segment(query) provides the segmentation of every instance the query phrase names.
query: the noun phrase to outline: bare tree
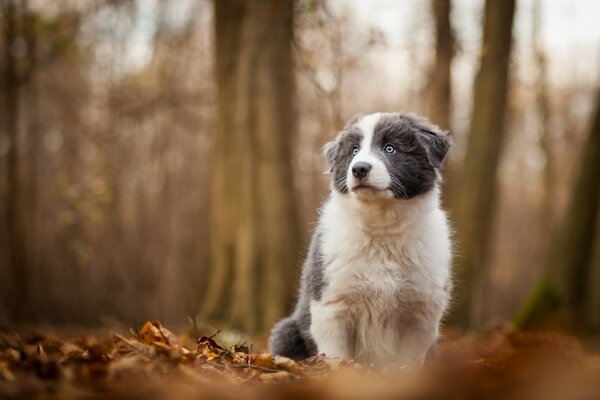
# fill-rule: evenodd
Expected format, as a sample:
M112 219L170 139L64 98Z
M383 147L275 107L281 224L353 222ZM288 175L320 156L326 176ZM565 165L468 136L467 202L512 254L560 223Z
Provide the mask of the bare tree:
M504 123L508 82L508 72L512 38L512 29L515 4L514 0L499 1L495 0L487 0L485 6L485 16L481 62L474 86L474 105L467 151L461 179L454 198L455 219L458 239L457 276L459 280L458 286L462 290L456 294L458 303L454 313L457 322L465 326L478 324L478 312L474 307L479 306L482 299L477 297L475 291L482 288L482 276L489 254L497 188L496 175L504 139Z
M588 289L589 293L586 310L585 326L588 331L596 334L600 332L600 212L597 211L594 251L593 257L591 262L588 283ZM596 207L600 210L600 204Z
M27 259L24 202L21 196L22 190L20 185L21 171L19 152L18 132L20 113L20 79L17 56L20 50L21 40L18 30L18 6L15 0L7 0L3 7L4 48L2 72L2 88L0 96L2 100L2 111L1 115L3 135L6 135L9 146L7 157L6 177L7 187L6 206L5 211L8 239L9 264L12 276L12 302L11 307L14 319L22 321L27 317L29 295L28 278L29 267Z
M597 280L600 275L598 271L598 250L596 246L600 241L596 237L600 230L597 225L600 218L600 146L600 92L598 92L595 116L587 139L582 150L581 158L568 207L557 231L548 253L546 275L534 290L515 319L515 325L523 329L548 317L560 309L565 309L569 318L580 330L588 330L598 323L597 317L590 315L598 298Z
M451 0L432 0L433 15L435 22L436 52L435 60L430 73L427 93L428 115L430 120L444 129L450 129L451 89L451 66L454 53L454 37L451 26L450 20L451 4Z
M560 287L564 287L568 306L576 320L583 321L589 295L588 281L591 275L591 264L594 248L594 237L600 199L600 134L600 92L597 99L596 112L588 138L584 146L578 175L573 189L571 201L549 258L549 265L550 271L563 271L562 275L566 277L565 281L561 280Z
M250 332L265 329L277 320L288 308L294 293L291 287L298 260L298 230L292 174L291 143L294 136L295 119L292 98L294 91L294 79L292 67L293 2L286 0L220 0L215 2L216 53L216 76L219 93L217 131L215 136L212 165L211 254L211 273L203 309L205 315L224 318L233 324Z
M550 129L550 108L548 92L548 82L547 61L540 32L541 18L541 0L536 0L533 7L532 35L534 54L537 66L536 93L536 103L539 115L541 128L540 137L540 146L545 156L545 161L543 175L544 198L541 212L543 225L543 231L550 239L553 227L555 176L554 150L552 146L552 133Z

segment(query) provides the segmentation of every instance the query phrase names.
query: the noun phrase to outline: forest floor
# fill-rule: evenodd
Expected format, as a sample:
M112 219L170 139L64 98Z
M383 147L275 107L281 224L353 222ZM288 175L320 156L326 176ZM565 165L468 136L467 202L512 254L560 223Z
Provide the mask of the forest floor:
M600 356L590 352L575 338L554 333L514 333L498 326L475 335L441 340L435 355L421 368L409 370L398 368L379 369L369 365L318 356L301 362L295 362L286 358L253 351L244 344L228 347L221 344L218 335L193 338L188 335L177 336L156 321L125 334L66 335L0 332L0 399L104 399L108 398L159 399L365 399L374 400L379 398L414 399L600 399Z

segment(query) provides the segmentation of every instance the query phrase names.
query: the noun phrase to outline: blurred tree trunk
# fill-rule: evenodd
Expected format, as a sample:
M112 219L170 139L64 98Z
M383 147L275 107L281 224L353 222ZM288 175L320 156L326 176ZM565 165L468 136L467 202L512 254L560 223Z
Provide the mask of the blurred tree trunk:
M534 290L515 319L515 325L520 328L526 328L550 316L560 308L565 308L576 327L582 330L589 330L598 318L590 318L590 309L594 309L594 302L598 295L598 261L600 249L595 248L600 241L595 236L599 234L600 182L600 121L600 90L597 98L596 111L590 132L582 151L581 160L572 191L571 199L548 253L546 276Z
M567 304L571 314L579 324L584 321L590 295L588 283L592 276L591 264L593 256L595 243L594 236L598 230L595 226L599 210L600 196L600 91L597 97L596 112L589 136L584 146L581 164L572 194L572 199L554 245L551 250L549 261L549 267L553 276L563 275L566 279L558 279L559 283L566 283L565 291Z
M3 21L4 47L2 75L2 89L0 95L2 99L1 127L9 145L7 156L6 179L7 184L6 205L5 212L8 236L9 258L9 265L11 273L12 291L10 295L10 307L13 312L15 320L22 321L27 317L28 310L28 276L29 268L27 260L24 203L21 196L18 130L20 111L20 96L18 64L17 55L19 33L18 32L18 14L17 5L14 0L7 0L3 6Z
M554 180L555 174L554 167L554 150L552 146L552 135L550 129L550 109L548 93L548 77L546 56L542 43L542 37L540 33L541 17L541 0L535 0L533 8L532 34L534 53L537 65L536 94L536 100L539 117L541 122L540 147L545 156L545 161L543 173L543 181L544 195L541 213L542 217L542 234L547 237L547 244L544 248L548 247L552 237L552 233L554 226L554 188L555 184Z
M427 94L428 116L431 121L446 130L450 129L451 89L451 66L454 53L454 39L450 22L451 0L432 0L433 15L435 20L436 40L436 55L434 63L430 72Z
M27 78L23 79L24 103L28 105L26 117L28 121L26 128L28 139L27 164L24 168L26 177L24 196L26 200L23 205L26 209L26 223L27 229L25 233L27 237L27 258L29 287L34 286L33 279L38 272L39 260L39 181L40 135L42 122L40 112L40 86L38 70L39 62L37 53L39 36L37 25L37 17L33 11L28 8L28 2L23 1L23 9L24 35L27 45L28 62L24 74ZM31 309L30 316L33 320L36 316L32 313L35 309L33 298L30 304Z
M430 71L426 94L427 98L427 115L430 120L445 130L451 130L451 67L454 55L455 41L450 21L451 8L452 0L431 0L433 18L435 23L436 51L435 59ZM443 202L452 198L457 172L456 164L450 158L445 162L442 186Z
M222 319L249 332L263 331L268 328L288 310L295 292L292 288L298 261L298 228L292 172L291 143L294 136L295 120L292 99L294 92L294 78L292 66L293 2L286 0L220 0L215 2L216 51L216 74L219 93L219 108L217 130L214 141L212 167L211 271L204 304L201 312L203 316Z
M600 201L597 206L595 236L594 252L590 269L590 278L588 281L589 298L585 323L586 329L592 334L596 334L600 333Z
M456 322L465 327L470 325L476 327L479 323L479 307L482 301L477 291L481 290L483 283L483 272L488 260L494 214L496 193L496 174L503 143L509 60L512 41L512 28L515 5L514 0L487 0L485 6L485 17L483 37L481 63L474 87L474 105L467 151L461 180L454 196L454 207L458 241L456 263L458 283L457 287L462 288L463 293L456 293L457 305L453 314Z

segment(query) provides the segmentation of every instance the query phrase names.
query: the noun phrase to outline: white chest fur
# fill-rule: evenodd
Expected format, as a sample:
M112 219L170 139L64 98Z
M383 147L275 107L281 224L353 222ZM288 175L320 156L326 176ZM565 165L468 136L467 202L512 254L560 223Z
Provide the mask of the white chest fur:
M438 336L439 325L448 301L447 289L451 256L449 232L445 215L439 207L438 193L435 188L430 193L408 200L371 203L362 202L352 197L334 193L322 211L319 226L322 237L321 249L323 256L326 287L320 300L311 302L311 333L317 344L319 351L333 357L351 358L378 363L414 364L421 361Z

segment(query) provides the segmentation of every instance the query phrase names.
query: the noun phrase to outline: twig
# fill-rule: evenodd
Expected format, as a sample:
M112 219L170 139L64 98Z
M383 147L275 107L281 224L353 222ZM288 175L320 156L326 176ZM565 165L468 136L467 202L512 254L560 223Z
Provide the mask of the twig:
M286 370L282 370L269 368L255 365L251 364L219 364L211 361L203 360L199 360L201 363L209 365L220 369L224 369L228 367L242 369L249 368L271 373L279 372L284 371L282 372L287 372L291 376L295 378L300 378L301 376Z

